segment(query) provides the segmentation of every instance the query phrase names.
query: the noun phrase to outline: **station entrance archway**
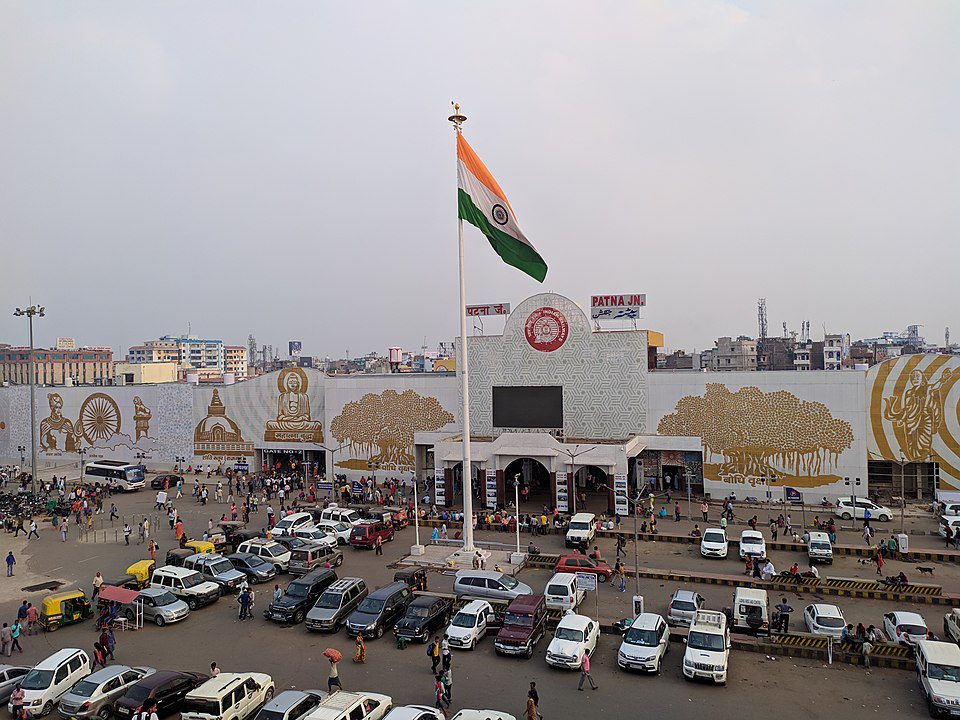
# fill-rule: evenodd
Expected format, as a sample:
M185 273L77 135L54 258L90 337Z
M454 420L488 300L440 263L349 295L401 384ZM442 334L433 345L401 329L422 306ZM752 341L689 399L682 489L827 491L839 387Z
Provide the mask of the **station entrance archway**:
M534 458L525 457L515 459L507 465L503 472L504 490L508 502L512 502L514 479L519 476L519 489L521 506L524 502L535 502L539 505L552 506L553 501L550 495L551 484L549 471L544 464Z

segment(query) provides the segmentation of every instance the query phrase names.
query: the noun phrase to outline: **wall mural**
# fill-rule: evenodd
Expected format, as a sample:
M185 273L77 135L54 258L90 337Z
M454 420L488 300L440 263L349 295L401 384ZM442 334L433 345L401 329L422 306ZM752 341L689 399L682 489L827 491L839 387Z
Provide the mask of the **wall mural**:
M212 398L207 410L207 414L197 425L194 431L194 455L205 457L211 456L220 457L254 456L254 443L244 441L239 425L227 415L226 408L221 400L218 389L214 389Z
M346 403L340 413L331 421L330 432L339 443L347 443L351 455L363 455L336 462L339 467L355 470L377 469L409 472L414 470L414 432L436 431L455 420L454 416L445 410L436 398L423 396L409 389L401 393L391 390L363 395L360 400Z
M947 355L908 355L889 360L870 368L867 377L867 386L869 409L868 453L869 459L901 461L901 456L908 462L935 462L939 464L941 487L945 489L960 490L960 382L960 358Z
M146 451L157 450L157 441L149 435L149 427L152 414L139 396L134 396L132 404L135 438L122 432L122 413L118 402L111 396L102 392L95 392L86 396L80 405L76 421L72 420L63 414L64 399L59 392L50 392L46 397L50 413L39 422L39 443L41 455L57 456L67 453L75 453L83 447L114 450L122 447L135 448Z
M306 443L323 443L324 437L322 421L314 421L311 415L307 376L303 369L296 367L283 369L278 375L277 382L279 393L276 419L265 422L264 441Z
M852 446L854 439L851 423L834 417L825 404L803 400L788 391L763 392L758 387L748 386L732 393L725 385L709 383L703 396L685 396L676 403L675 412L661 418L658 428L660 435L701 436L704 450L704 478L733 483L764 484L761 479L774 480L780 485L802 488L814 488L838 482L841 478L834 474L840 455Z

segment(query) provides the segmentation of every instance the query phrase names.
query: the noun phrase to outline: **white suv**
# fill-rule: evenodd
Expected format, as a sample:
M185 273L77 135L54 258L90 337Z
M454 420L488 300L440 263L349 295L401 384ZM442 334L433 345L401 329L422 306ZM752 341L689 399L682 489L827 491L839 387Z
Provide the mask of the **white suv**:
M688 633L682 667L684 678L690 680L699 678L706 679L722 685L726 684L730 642L728 629L725 615L718 611L700 610L696 615Z
M489 624L494 618L494 612L490 603L483 600L474 600L461 607L444 633L451 648L458 648L473 649L485 635Z
M272 698L275 692L275 686L270 676L262 673L220 673L186 694L180 720L244 720L253 715L257 709Z
M571 518L565 538L565 545L567 548L574 547L583 547L589 544L594 539L596 532L596 516L591 513L577 513Z
M278 542L260 538L255 538L250 540L245 541L238 546L237 553L248 553L256 555L260 557L267 562L271 563L276 567L278 572L288 572L292 552Z
M884 506L878 505L865 498L857 497L855 508L854 505L854 498L850 497L842 497L837 499L837 504L834 515L848 521L852 518L863 519L865 515L865 511L869 509L872 520L883 522L889 521L893 516L892 510Z
M288 535L293 535L295 530L302 528L310 528L314 527L314 522L310 513L304 512L292 513L281 518L271 530L271 535L278 537L282 537Z
M592 655L596 647L599 635L599 624L588 616L571 613L567 613L560 621L555 631L554 638L550 641L545 658L548 665L560 668L579 669L584 654Z
M663 658L669 651L670 632L666 621L659 614L644 613L637 616L630 625L624 636L618 652L618 665L624 669L632 669L660 673Z

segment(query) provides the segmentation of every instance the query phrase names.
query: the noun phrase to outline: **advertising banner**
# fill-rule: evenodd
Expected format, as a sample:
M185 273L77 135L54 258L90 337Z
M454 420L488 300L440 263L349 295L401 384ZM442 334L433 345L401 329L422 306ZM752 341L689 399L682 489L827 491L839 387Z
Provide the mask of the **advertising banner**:
M289 357L297 357L301 354L302 346L302 341L289 341L288 345L289 349Z
M615 512L622 517L629 515L629 510L627 476L626 474L615 474L614 477Z
M435 468L434 478L435 480L435 504L438 506L446 506L446 493L444 472L443 468Z
M568 472L556 472L556 483L555 504L559 512L564 513L569 512L568 485Z
M486 492L486 507L491 510L495 510L497 505L497 485L496 470L492 469L487 469L486 474L485 488Z

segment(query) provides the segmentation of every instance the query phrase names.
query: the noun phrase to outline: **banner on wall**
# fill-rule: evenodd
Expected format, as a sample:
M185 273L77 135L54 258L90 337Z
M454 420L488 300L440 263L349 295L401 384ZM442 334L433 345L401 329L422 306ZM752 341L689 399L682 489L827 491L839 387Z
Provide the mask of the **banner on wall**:
M614 474L614 480L615 512L622 517L629 515L628 487L626 474Z
M443 468L435 468L435 472L434 476L435 480L435 504L439 506L446 506L445 481L444 471Z
M487 469L486 474L486 480L485 484L486 494L486 507L491 510L495 510L497 505L497 483L496 470Z
M568 476L567 472L556 472L556 481L555 504L558 511L564 513L569 512L568 485Z

